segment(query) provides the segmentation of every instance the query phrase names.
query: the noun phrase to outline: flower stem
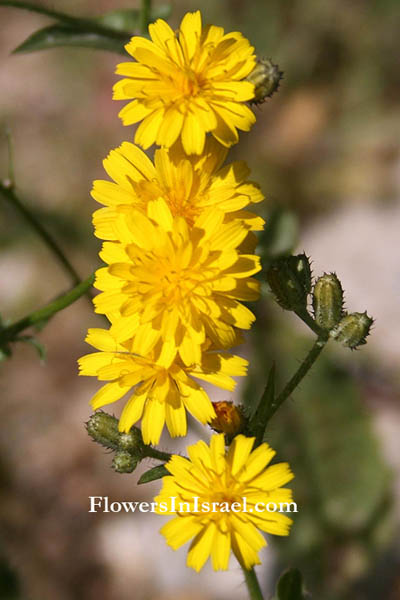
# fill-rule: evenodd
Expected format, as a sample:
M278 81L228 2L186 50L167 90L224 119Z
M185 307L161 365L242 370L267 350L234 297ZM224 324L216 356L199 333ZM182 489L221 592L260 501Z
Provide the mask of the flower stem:
M164 452L152 447L146 445L145 450L145 456L161 460L167 462L169 461L172 455L169 453Z
M242 568L245 578L246 585L248 590L250 600L263 600L263 596L261 590L256 573L255 574L254 568L248 570L243 567Z
M7 185L3 182L0 182L0 192L7 201L16 208L29 225L33 228L50 250L70 277L73 285L77 286L81 281L79 276L54 239L51 235L41 224L35 216L21 201L16 194L11 186Z
M282 391L271 403L268 411L265 417L265 425L266 425L279 408L292 393L302 380L311 368L319 356L326 344L328 340L326 336L318 337L312 348L296 372L286 385Z
M140 27L141 33L146 34L148 31L148 25L150 20L151 6L151 0L142 0L141 7L140 23Z
M32 326L37 325L49 319L55 314L68 306L74 302L87 292L89 288L93 285L95 276L92 273L86 280L80 283L68 292L54 300L44 307L31 313L18 321L0 330L0 346L5 343L15 340L15 338L19 333Z

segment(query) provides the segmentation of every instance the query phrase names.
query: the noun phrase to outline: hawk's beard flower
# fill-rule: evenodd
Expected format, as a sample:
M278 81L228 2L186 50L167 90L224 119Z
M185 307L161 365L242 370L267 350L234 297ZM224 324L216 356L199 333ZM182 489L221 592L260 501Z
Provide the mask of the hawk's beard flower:
M196 219L204 210L214 207L229 215L229 219L238 218L244 220L252 230L262 230L264 223L263 219L241 209L252 203L258 203L264 198L257 184L247 180L250 172L245 162L239 161L222 167L228 150L209 136L201 155L186 156L179 141L170 149L163 148L155 151L154 164L138 146L125 141L119 148L112 150L103 163L107 173L114 181L98 180L94 182L92 196L105 207L94 212L93 221L97 237L106 240L116 240L116 233L114 223L119 214L130 212L132 208L146 212L148 203L159 198L164 199L174 217L183 217L191 227Z
M245 103L254 98L254 84L244 80L256 66L255 50L239 32L225 34L222 28L214 26L202 27L201 16L198 12L185 14L177 35L166 22L160 19L148 26L151 40L141 37L133 37L126 47L127 52L137 61L118 64L116 73L125 77L114 86L114 100L132 100L118 113L125 126L141 122L135 134L135 142L146 149L153 144L169 147L180 137L186 154L200 154L203 150L207 131L211 133L224 146L229 147L238 141L237 129L248 131L255 122L254 114Z
M242 435L235 437L229 449L225 453L224 434L212 436L209 446L202 440L188 448L189 460L175 454L165 466L172 475L164 477L162 490L155 500L159 505L161 501L171 507L171 498L175 498L176 513L166 513L158 507L159 514L178 514L160 529L168 544L175 550L193 538L188 554L187 565L199 572L211 554L212 567L216 570L228 570L231 549L241 565L246 569L260 563L258 552L267 543L260 531L281 536L288 535L292 520L280 512L256 511L255 504L290 502L292 498L291 490L281 487L294 478L287 463L281 463L266 467L276 453L265 443L252 452L255 438L248 438ZM247 512L222 511L196 512L195 497L199 507L203 503L225 503L230 506L237 501L242 508L244 496L247 504ZM179 503L187 503L183 512L179 512Z
M207 338L218 348L230 348L237 342L236 328L249 329L254 319L253 313L238 301L257 300L259 293L259 283L250 276L260 271L259 257L249 254L241 254L237 249L249 233L247 227L239 220L224 224L224 213L215 209L202 213L191 229L185 220L179 217L174 219L165 201L159 199L148 204L148 216L135 210L116 221L117 236L121 243L105 242L100 256L109 267L98 270L95 286L103 292L94 299L97 312L106 314L113 324L111 331L119 342L133 337L133 351L145 355L152 350L161 338L164 353L169 353L173 361L177 351L186 366L201 363L201 349Z
M177 358L172 363L167 353L154 351L145 357L131 352L132 341L118 344L108 330L98 329L90 329L85 341L101 351L82 356L78 361L81 375L97 376L100 381L109 381L94 396L91 403L94 410L118 400L134 388L123 410L119 423L120 432L129 432L132 425L142 418L142 431L143 439L146 444L158 444L165 422L172 437L183 436L187 433L186 410L204 425L215 417L215 412L207 394L194 378L202 380L232 392L236 383L232 376L246 375L247 360L228 353L203 350L200 363L196 365L186 366ZM159 355L156 363L154 355Z
M141 356L132 352L132 340L119 345L108 330L102 329L89 329L86 342L101 351L82 356L79 360L80 375L94 375L101 381L109 381L93 397L91 403L94 410L117 401L133 389L133 394L128 398L119 421L119 430L127 433L136 422L142 419L142 435L145 444L158 444L165 422L171 437L187 435L186 410L204 425L216 416L208 395L195 379L206 381L226 390L232 391L236 384L232 376L246 375L248 360L229 353L203 350L200 364L187 367L177 358L172 363L167 353L153 351L147 356ZM159 356L156 363L154 356Z

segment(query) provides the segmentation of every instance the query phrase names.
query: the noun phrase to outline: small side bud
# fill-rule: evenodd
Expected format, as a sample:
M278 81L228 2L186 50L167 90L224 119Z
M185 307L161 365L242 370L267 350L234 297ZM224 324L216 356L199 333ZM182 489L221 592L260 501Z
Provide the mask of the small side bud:
M258 58L257 61L256 66L246 79L255 86L254 97L250 102L257 104L264 102L268 96L270 97L278 90L280 82L283 76L283 72L279 70L279 67L266 58Z
M324 330L329 331L340 322L343 315L343 290L340 282L335 273L326 274L326 273L318 279L314 287L313 294L313 301L314 317L317 324Z
M139 461L138 457L131 455L128 451L122 450L116 453L112 462L112 467L116 472L121 473L130 473L134 471Z
M370 332L371 327L373 323L373 319L368 316L366 312L362 313L355 312L355 313L348 314L342 318L342 319L330 333L331 337L345 346L354 349L361 345L366 344L366 339Z
M212 402L213 406L217 416L210 422L210 426L218 433L223 433L229 436L233 436L239 433L243 429L245 422L244 416L239 408L229 401L221 401L217 402Z
M312 281L311 270L309 260L305 254L300 254L279 259L273 263L267 273L267 281L279 305L284 309L294 311L306 308L308 296L311 290Z
M95 441L108 448L115 450L118 448L120 435L118 428L118 419L107 413L102 411L99 411L91 415L91 416L86 424L86 428L88 433L92 438Z

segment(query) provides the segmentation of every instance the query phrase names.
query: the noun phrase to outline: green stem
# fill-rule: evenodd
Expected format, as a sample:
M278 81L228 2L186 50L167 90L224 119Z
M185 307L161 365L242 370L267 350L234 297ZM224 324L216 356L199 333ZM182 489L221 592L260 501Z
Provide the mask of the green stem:
M91 274L86 280L80 283L71 290L50 303L44 307L31 313L18 321L0 330L0 345L14 340L17 335L29 327L37 325L47 320L55 314L68 306L74 302L87 292L94 282L95 275Z
M242 568L245 578L246 585L248 590L250 600L263 600L263 596L261 590L256 573L255 574L254 568L248 570L243 567Z
M282 391L271 403L268 411L265 417L265 425L266 425L279 408L292 393L309 371L319 356L326 344L328 340L326 336L319 337L306 357L296 372L286 385Z
M324 337L326 334L317 324L306 309L302 310L296 310L295 313L316 335L320 337Z
M141 6L140 25L140 29L141 33L146 34L148 31L148 25L150 21L151 7L151 0L142 0Z
M164 452L160 451L155 448L146 445L145 450L145 456L161 460L165 462L169 461L172 455L169 453Z
M19 212L29 225L33 228L50 250L70 277L73 285L78 285L81 281L79 276L54 239L42 225L32 212L23 204L14 191L12 187L5 185L4 182L0 182L0 192L5 199Z

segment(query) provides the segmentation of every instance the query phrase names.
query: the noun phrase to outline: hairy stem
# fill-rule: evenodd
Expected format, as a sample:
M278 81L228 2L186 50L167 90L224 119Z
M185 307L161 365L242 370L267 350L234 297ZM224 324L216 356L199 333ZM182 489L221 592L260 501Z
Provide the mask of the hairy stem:
M302 310L296 310L295 312L298 317L318 336L323 338L326 334L317 324L306 309Z
M148 458L149 457L161 460L165 462L169 461L172 455L169 453L164 452L152 447L146 445L145 454Z
M74 302L87 292L94 282L95 274L91 274L86 280L80 283L70 291L59 297L42 308L33 312L16 322L0 330L0 345L14 340L17 335L29 327L37 325L48 319Z
M242 568L245 578L246 585L248 590L250 600L263 600L263 596L261 590L256 573L255 574L254 568L248 570L243 567Z
M279 408L292 393L309 371L321 353L327 342L327 338L325 337L319 337L306 357L296 372L286 385L282 391L271 403L268 411L265 417L265 425L266 425Z

